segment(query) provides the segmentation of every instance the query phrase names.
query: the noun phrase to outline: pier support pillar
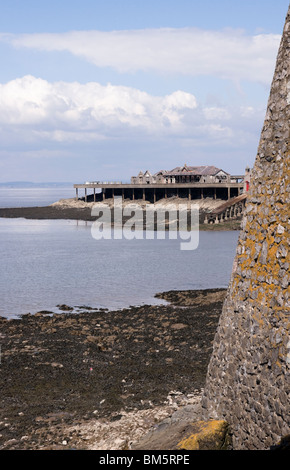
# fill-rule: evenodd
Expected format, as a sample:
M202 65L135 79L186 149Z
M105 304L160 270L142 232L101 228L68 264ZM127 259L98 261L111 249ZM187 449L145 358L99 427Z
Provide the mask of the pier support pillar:
M87 202L87 188L85 188L85 202Z
M78 200L78 188L76 188L76 198L75 198L77 202Z

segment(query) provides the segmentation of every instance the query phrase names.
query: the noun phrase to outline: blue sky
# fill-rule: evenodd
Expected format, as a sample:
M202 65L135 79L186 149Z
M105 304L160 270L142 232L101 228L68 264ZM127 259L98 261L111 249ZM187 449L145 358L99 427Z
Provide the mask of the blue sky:
M23 180L39 182L54 181L127 180L141 169L153 172L181 165L215 165L235 174L242 174L246 165L253 165L264 119L275 63L289 0L244 0L240 3L229 0L157 0L153 1L123 0L72 0L68 1L0 0L0 182Z

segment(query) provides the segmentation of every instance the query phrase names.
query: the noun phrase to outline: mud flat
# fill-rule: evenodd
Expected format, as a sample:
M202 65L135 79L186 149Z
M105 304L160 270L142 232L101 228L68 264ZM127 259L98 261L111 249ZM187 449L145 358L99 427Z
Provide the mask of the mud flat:
M91 214L93 206L102 208L104 203L113 210L114 206L114 199L108 199L104 202L85 202L81 200L69 199L65 199L56 202L48 206L40 207L27 207L5 208L0 208L0 218L21 218L41 220L54 220L58 219L71 220L92 221L96 221L96 216ZM241 224L241 220L231 220L218 224L203 224L205 213L216 208L221 204L222 200L215 200L208 198L204 200L198 200L200 219L200 230L240 230ZM156 207L163 208L167 210L171 208L176 208L176 204L185 204L189 201L175 197L161 200L156 203ZM144 208L148 201L138 201L124 200L124 206L136 204L139 208ZM192 205L196 204L196 201L191 201Z
M52 206L36 207L27 207L5 208L0 208L0 217L7 218L22 218L40 220L46 220L66 219L75 220L92 221L97 218L91 216L91 207L63 207L63 208Z
M211 355L213 340L226 291L225 289L212 289L200 291L173 291L156 295L168 301L167 305L133 307L117 311L98 310L84 306L72 306L80 313L72 313L71 306L62 306L63 314L53 314L47 311L23 315L18 319L1 318L0 325L1 360L0 407L0 450L31 449L130 449L132 444L161 421L182 407L198 404L205 381L207 366Z

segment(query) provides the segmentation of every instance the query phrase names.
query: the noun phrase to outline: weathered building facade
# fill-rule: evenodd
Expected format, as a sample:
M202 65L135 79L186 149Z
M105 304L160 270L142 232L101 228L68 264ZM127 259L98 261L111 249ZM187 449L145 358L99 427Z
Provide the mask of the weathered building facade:
M223 170L214 166L187 166L186 164L182 167L177 167L169 171L165 170L161 170L152 175L147 169L144 174L141 170L138 175L131 177L131 184L164 184L187 183L228 183L232 180L229 174Z

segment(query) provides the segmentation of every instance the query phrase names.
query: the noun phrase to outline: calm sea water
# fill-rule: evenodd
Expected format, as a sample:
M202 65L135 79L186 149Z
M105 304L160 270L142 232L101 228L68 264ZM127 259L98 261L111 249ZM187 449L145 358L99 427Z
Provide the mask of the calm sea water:
M155 293L171 290L200 289L228 286L239 232L200 232L198 249L190 251L180 251L180 239L150 240L103 239L97 240L92 237L90 223L60 220L47 220L0 219L0 315L11 318L28 312L33 313L45 309L57 312L59 304L66 304L74 307L82 305L115 309L136 305L160 303L154 297Z
M49 205L61 199L67 198L71 198L75 197L75 190L72 186L57 188L53 187L49 188L18 188L0 187L0 208L15 207L23 207L44 206Z

